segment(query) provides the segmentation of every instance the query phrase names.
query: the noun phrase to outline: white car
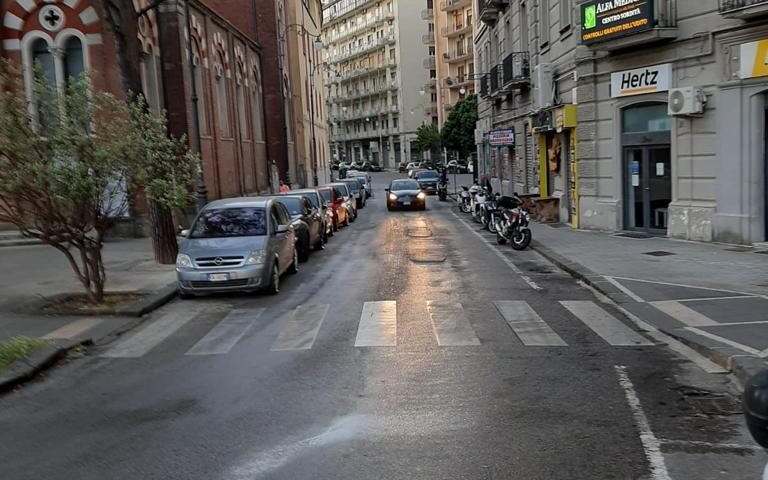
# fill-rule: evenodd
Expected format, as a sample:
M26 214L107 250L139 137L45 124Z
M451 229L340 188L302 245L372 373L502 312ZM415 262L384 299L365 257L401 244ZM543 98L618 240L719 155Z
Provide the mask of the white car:
M412 162L408 164L406 168L408 177L413 179L414 172L420 169L421 169L421 164L422 163Z

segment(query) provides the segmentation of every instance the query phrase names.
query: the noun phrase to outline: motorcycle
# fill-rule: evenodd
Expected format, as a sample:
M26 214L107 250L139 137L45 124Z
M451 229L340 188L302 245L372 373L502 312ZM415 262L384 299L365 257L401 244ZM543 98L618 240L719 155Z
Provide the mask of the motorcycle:
M475 222L481 222L481 207L485 202L488 196L488 191L476 185L470 188L470 194L472 194L472 204L471 213L472 217Z
M438 197L440 201L446 201L448 193L447 188L447 184L441 181L438 185L437 191Z
M501 195L498 192L483 204L482 209L483 212L482 223L491 233L497 233L496 224L496 218L500 213L497 203Z
M509 242L514 250L524 250L530 245L532 238L532 234L529 226L530 220L530 216L528 212L522 208L522 201L516 193L511 197L503 196L499 198L498 205L501 209L500 214L496 217L497 243L503 245Z
M457 197L458 209L464 213L469 213L471 210L471 199L472 201L471 195L469 191L469 187L462 186L462 190Z

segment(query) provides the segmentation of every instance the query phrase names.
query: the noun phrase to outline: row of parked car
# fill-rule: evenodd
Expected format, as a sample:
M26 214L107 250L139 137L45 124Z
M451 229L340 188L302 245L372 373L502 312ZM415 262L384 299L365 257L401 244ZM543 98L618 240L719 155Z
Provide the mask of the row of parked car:
M370 177L363 172L349 171L345 179L315 188L295 190L279 195L225 199L211 202L199 212L190 229L183 231L176 266L180 298L188 298L203 294L237 291L254 291L263 290L273 294L279 293L281 276L286 273L297 273L300 263L308 261L312 251L322 250L334 234L357 219L359 210L365 207L366 201L373 195Z
M334 161L331 166L332 169L341 171L346 170L366 171L373 172L381 172L382 168L379 164L371 163L367 161L359 162L354 161L349 163L345 162Z

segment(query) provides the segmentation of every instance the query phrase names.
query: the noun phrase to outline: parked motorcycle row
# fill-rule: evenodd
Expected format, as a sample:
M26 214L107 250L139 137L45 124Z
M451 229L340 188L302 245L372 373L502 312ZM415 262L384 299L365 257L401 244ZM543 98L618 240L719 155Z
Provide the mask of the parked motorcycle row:
M474 221L482 224L484 228L495 234L497 239L497 243L501 245L510 244L514 250L524 250L531 244L532 234L529 227L530 215L523 207L523 200L515 193L511 196L503 196L498 193L492 194L486 189L477 185L469 187L462 186L462 190L457 197L457 205L460 211L471 215Z

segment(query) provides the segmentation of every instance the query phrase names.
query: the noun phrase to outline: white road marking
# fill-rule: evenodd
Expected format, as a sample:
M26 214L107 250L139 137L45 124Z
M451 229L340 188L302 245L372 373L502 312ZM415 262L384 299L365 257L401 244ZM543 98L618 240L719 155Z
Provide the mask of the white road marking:
M437 341L439 346L479 346L481 343L464 312L462 305L456 302L443 302L427 301L427 307Z
M494 244L490 242L476 231L460 217L453 212L451 213L472 233L480 239L511 269L523 279L523 281L536 291L541 291L544 289L536 283L528 276L524 274L524 272L499 251Z
M626 399L632 412L635 422L640 433L640 439L644 449L645 455L650 465L652 480L672 480L667 470L659 441L655 436L652 430L633 385L627 374L625 366L615 366L616 371L619 378L619 383L624 391Z
M303 305L296 308L287 318L280 333L272 345L271 351L279 351L306 350L311 349L317 337L320 328L329 309L329 305L326 304L322 305Z
M494 304L500 313L524 345L531 346L567 346L567 344L530 306L526 301L496 301Z
M188 308L180 307L188 303L179 303L170 311L140 330L132 336L120 342L101 356L111 358L138 358L143 356L199 314L204 308L198 304Z
M657 301L655 302L650 302L650 304L671 317L688 326L694 327L709 326L715 326L720 324L702 314L676 301Z
M186 355L210 355L225 354L230 351L263 313L265 309L260 307L259 309L237 310L233 310L224 318L186 353Z
M561 301L560 303L575 316L602 338L611 345L616 346L653 346L655 344L630 328L622 322L591 301Z
M584 282L580 281L579 284L593 293L601 302L612 305L620 311L644 332L649 336L661 344L665 344L671 350L700 367L703 371L713 374L723 374L728 373L728 370L718 365L686 345L674 338L660 331L651 325L645 322L628 310L620 305L615 303L611 299Z
M735 295L733 296L720 297L698 298L676 299L674 301L681 302L688 302L709 301L728 300L737 299L760 298L759 296L753 295Z
M765 450L759 445L748 445L724 443L715 443L703 441L670 439L658 439L662 444L685 447L702 447L714 449L726 449L741 450L756 451L761 452Z
M72 339L80 335L103 322L103 319L97 318L81 318L83 319L76 320L49 333L43 336L42 339L50 340L51 339Z
M376 347L397 346L397 324L396 307L397 303L394 301L378 301L376 302L365 302L361 315L355 343L355 347Z
M685 327L686 330L690 331L702 336L709 338L718 342L726 344L743 351L752 355L760 356L761 352L758 350L723 337L707 332L695 327Z
M707 287L698 286L686 284L682 284L659 281L625 277L613 276L612 278L619 280L625 280L643 283L655 284L667 286L682 287L686 288L703 290L737 294L735 295L752 296L762 296L760 295L754 295L747 292L742 292L724 289Z
M620 283L612 277L604 276L607 281L619 289L624 293L637 302L642 303L647 302L642 298Z

